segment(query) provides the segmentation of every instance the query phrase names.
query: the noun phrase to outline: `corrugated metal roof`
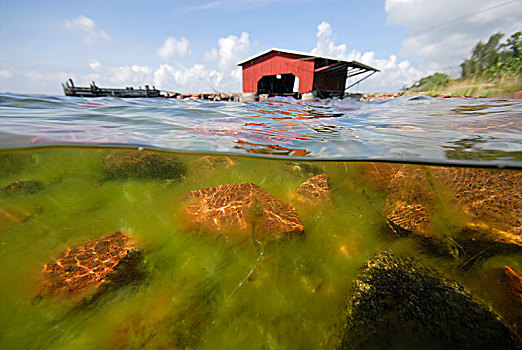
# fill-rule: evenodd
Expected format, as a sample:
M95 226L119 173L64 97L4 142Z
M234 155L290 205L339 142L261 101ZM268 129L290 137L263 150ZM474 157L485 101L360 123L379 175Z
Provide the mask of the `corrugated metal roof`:
M273 48L262 52L254 56L248 58L236 64L240 66L250 61L265 55L271 52L279 52L303 56L303 58L319 58L349 63L352 66L374 71L380 71L380 70L364 64L356 61L352 61L323 55L318 55L310 53L283 49Z

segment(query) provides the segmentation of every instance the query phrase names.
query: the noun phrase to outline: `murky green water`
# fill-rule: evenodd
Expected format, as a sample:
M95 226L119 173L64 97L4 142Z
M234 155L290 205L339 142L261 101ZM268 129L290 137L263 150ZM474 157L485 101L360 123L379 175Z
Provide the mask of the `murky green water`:
M458 280L503 316L509 306L497 291L503 287L494 284L494 269L506 265L521 269L521 254L496 254L480 260L471 268L459 268L465 261L430 253L414 238L392 238L383 213L390 177L384 173L401 164L328 162L306 163L329 175L331 200L318 205L298 200L296 189L312 175L308 166L271 159L247 158L230 158L228 163L207 164L201 155L176 155L187 170L180 179L154 179L152 174L108 176L104 160L112 150L89 148L51 148L0 153L0 187L19 181L39 181L43 186L0 192L0 349L41 348L64 349L186 349L314 349L335 348L344 323L344 312L354 279L364 262L381 249L386 248L416 256L441 271L449 278ZM182 199L191 191L227 184L249 182L260 186L277 199L292 205L301 219L306 236L257 245L251 240L239 242L235 239L187 230L181 214L185 205ZM108 292L90 303L80 303L67 298L35 298L42 283L41 268L69 247L116 231L122 231L131 236L143 253L139 268L144 277Z

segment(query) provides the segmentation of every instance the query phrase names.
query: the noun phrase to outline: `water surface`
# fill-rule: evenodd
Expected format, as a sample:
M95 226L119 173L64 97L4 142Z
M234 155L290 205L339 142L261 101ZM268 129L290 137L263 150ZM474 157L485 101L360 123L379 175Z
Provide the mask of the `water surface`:
M326 100L307 103L289 98L274 98L261 103L218 102L169 99L130 99L100 98L96 99L2 94L0 98L0 147L7 148L47 144L139 145L180 152L220 153L302 157L318 159L353 160L389 160L409 162L462 163L475 163L508 166L519 166L522 159L522 104L519 100L458 98L444 99L420 96L375 103L360 102L352 100Z
M435 173L442 164L474 169L508 167L514 170L491 169L493 187L501 188L504 171L520 176L522 161L522 103L513 100L412 98L380 103L362 103L354 101L325 101L306 104L294 100L276 99L261 103L212 102L159 99L142 100L92 99L1 94L0 99L0 295L0 348L106 349L169 348L208 349L250 348L255 349L334 349L344 329L346 302L353 290L353 282L364 263L381 249L414 256L462 285L501 316L507 326L517 327L511 301L496 273L506 266L520 271L522 267L521 251L485 249L472 256L451 256L462 226L478 223L449 199L453 195L440 190L432 221L438 237L450 245L445 255L429 249L415 236L394 237L385 209L390 193L388 185L405 163L429 163L437 166L412 165L417 169ZM304 236L262 243L188 229L183 213L188 192L227 184L247 182L260 186L278 200L293 206L304 226ZM140 276L88 303L65 297L37 298L42 284L42 268L72 246L118 231L126 232L141 250ZM159 157L174 157L183 166L167 176L151 162L141 167L119 167L117 173L107 168L107 158L123 147L137 155L160 150ZM316 174L329 174L330 200L318 204L301 200L296 191L303 182ZM519 203L515 187L504 186L503 193L495 193L491 203ZM228 154L228 161L209 162L205 155ZM515 207L513 212L504 213L506 220L521 208Z

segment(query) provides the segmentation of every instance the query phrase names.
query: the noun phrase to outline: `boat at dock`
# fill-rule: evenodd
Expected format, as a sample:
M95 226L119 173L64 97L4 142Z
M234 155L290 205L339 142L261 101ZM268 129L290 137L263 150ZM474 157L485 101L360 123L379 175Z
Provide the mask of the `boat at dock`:
M144 89L140 88L136 89L132 87L120 88L99 88L93 81L89 87L79 87L74 85L72 79L69 79L65 84L61 83L66 96L86 97L105 97L109 96L123 98L148 98L163 97L159 90L158 90L153 86L151 90L147 84Z

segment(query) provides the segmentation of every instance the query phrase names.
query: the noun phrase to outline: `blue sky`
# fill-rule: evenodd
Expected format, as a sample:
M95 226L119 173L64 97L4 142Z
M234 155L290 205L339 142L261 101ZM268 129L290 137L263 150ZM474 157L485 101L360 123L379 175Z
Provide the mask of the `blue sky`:
M509 34L522 29L522 1L494 0L396 0L376 1L318 0L264 0L156 1L152 2L136 1L0 1L0 88L2 92L61 94L60 83L70 76L78 84L87 84L94 79L99 86L153 85L171 91L241 91L240 69L234 63L272 47L316 53L357 60L383 70L358 86L358 90L373 91L395 90L437 70L458 75L458 65L469 53L478 40L485 40L494 32L501 31Z

